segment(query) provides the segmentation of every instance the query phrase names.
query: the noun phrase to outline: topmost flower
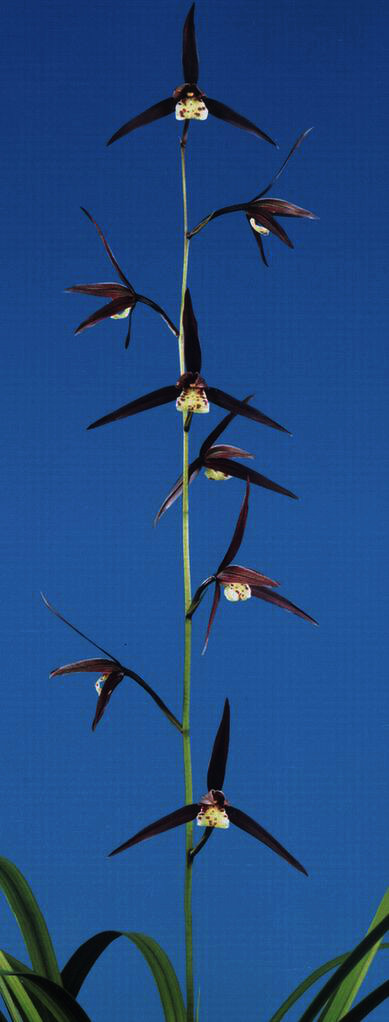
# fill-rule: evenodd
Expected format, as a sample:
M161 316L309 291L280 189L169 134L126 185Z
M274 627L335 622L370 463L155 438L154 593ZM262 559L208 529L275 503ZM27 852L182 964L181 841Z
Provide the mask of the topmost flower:
M177 120L189 121L190 119L205 120L210 113L216 117L256 135L273 145L278 145L272 138L260 129L252 122L217 100L209 98L198 88L199 66L194 23L194 12L195 4L193 3L186 18L183 31L183 50L182 57L185 82L176 88L172 96L160 101L127 122L111 137L107 144L109 145L137 128L150 123L174 112Z

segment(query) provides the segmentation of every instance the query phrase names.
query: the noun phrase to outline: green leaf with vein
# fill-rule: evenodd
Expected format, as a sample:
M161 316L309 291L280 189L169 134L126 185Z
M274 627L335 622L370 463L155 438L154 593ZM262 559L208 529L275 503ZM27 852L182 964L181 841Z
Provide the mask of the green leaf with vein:
M389 914L387 914L363 939L353 950L347 957L345 961L339 966L335 973L326 983L300 1018L299 1022L313 1022L320 1010L324 1007L343 981L355 967L381 938L389 928Z
M38 1000L53 1022L91 1022L88 1016L78 1003L63 987L44 977L38 975L31 971L20 973L12 973L8 969L0 968L0 978L5 981L10 990L17 1005L28 1022L42 1022L42 1012L38 1012L29 994L34 995L34 1001ZM0 953L0 965L7 957Z
M339 1022L351 1007L362 983L369 969L380 946L382 937L361 960L358 964L349 974L338 989L332 1003L328 1007L323 1016L323 1022ZM389 912L389 887L381 901L367 932L369 934L374 928Z
M297 1001L307 992L313 984L324 975L344 962L347 958L350 952L346 952L328 961L310 973L295 989L281 1005L268 1022L280 1022ZM382 943L379 950L389 949L389 943ZM321 1021L324 1016L319 1020Z
M20 1022L20 1018L29 1022L42 1022L41 1016L35 1007L28 993L24 988L22 981L19 977L10 973L8 960L6 954L0 950L0 977L3 997L11 1016L13 1022Z
M28 951L33 968L38 973L59 984L62 982L59 968L50 936L43 916L31 890L26 880L14 864L4 857L0 857L0 886L17 921Z
M64 987L76 998L85 979L99 957L112 942L120 937L125 937L138 947L147 962L152 973L158 989L164 1013L165 1022L185 1022L186 1014L181 989L174 969L166 953L156 941L144 934L134 932L118 931L103 931L94 935L77 949L66 964L62 972L62 980Z

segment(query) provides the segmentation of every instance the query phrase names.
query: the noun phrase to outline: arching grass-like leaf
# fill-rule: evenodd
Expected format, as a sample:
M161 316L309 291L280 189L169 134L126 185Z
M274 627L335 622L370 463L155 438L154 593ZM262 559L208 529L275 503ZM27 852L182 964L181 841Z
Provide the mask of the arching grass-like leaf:
M173 967L166 953L158 943L150 937L142 933L108 930L94 935L77 949L66 964L62 972L63 985L69 993L76 997L84 981L99 957L110 944L120 937L125 937L133 943L142 953L152 973L158 989L164 1013L165 1022L185 1022L186 1016L183 999L179 983Z
M357 966L350 972L339 987L333 1000L323 1015L323 1022L337 1022L344 1017L351 1007L370 966L380 946L382 937L359 962ZM389 887L383 897L367 932L369 935L389 912Z
M389 980L387 980L368 995L345 1015L343 1016L344 1022L360 1022L385 1000L389 997Z
M268 1022L281 1022L287 1013L302 996L323 976L346 961L350 953L348 951L328 961L311 972L295 989L285 1000L271 1018ZM380 950L389 949L389 943L381 943Z
M21 972L10 971L7 955L0 951L0 977L5 982L11 993L16 1006L27 1022L42 1022L42 1017L47 1018L47 1011L52 1022L91 1022L88 1016L78 1003L62 986L29 970ZM42 1005L45 1014L40 1010L38 1012L29 994Z
M3 892L14 915L18 924L29 954L33 968L36 972L60 985L62 981L59 968L50 936L43 916L32 892L26 880L14 864L4 857L0 857L0 888Z

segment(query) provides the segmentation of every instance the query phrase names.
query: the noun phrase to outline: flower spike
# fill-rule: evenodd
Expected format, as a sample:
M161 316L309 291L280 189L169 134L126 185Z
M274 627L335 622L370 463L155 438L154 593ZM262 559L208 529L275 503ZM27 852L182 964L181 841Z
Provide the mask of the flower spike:
M73 662L54 669L50 674L49 678L82 672L96 673L100 675L95 684L98 698L95 714L92 725L92 730L94 730L104 714L113 692L125 677L130 678L138 684L148 694L171 723L181 732L182 728L181 724L155 691L135 672L121 664L114 656L105 650L68 620L57 610L53 607L44 594L41 593L42 600L47 608L57 617L70 628L105 655L104 659L100 658L95 658Z
M85 294L93 296L111 298L110 302L99 309L80 324L75 331L76 335L108 318L117 319L128 318L128 327L125 342L126 350L130 344L132 314L138 302L154 309L161 317L175 336L179 337L179 331L162 308L152 300L142 295L137 293L122 270L111 249L99 225L85 208L81 207L84 213L95 227L102 242L109 259L122 283L111 282L75 285L64 289L68 292Z
M247 520L249 501L250 480L247 476L245 495L231 542L216 572L203 581L196 591L186 615L190 620L199 605L207 589L211 584L215 584L215 593L208 624L202 654L206 652L211 629L219 602L222 585L224 588L224 595L229 602L245 602L252 596L274 604L316 625L317 621L286 598L273 591L280 584L253 569L230 563L238 552L243 538Z
M262 260L267 267L268 265L263 245L263 237L273 234L289 247L294 248L293 244L286 232L278 223L274 216L285 217L304 218L312 220L318 219L315 214L285 200L274 198L265 199L264 197L283 172L289 161L306 137L314 129L310 128L298 137L286 158L270 182L259 194L244 202L220 208L207 216L187 235L189 239L197 234L211 221L225 214L237 212L245 212L247 222L259 248Z
M268 417L261 411L217 388L209 386L199 374L198 365L201 369L201 352L197 329L197 323L194 314L189 289L186 290L183 318L184 330L184 346L186 365L186 370L175 384L155 390L122 406L92 423L86 428L93 429L117 420L175 401L177 410L183 412L205 413L209 411L209 401L234 413L283 432L288 432L283 426Z
M149 124L175 112L176 119L184 121L187 127L191 119L203 121L207 119L209 113L217 118L251 133L273 145L277 146L273 139L249 120L217 100L209 97L198 87L199 65L196 42L194 19L195 4L193 2L185 21L183 31L183 42L182 59L185 82L174 90L173 96L163 99L131 119L115 132L108 142L108 146L138 128Z
M208 792L198 802L187 805L178 809L147 826L111 852L109 856L114 856L142 841L189 822L197 818L198 825L207 828L206 833L215 829L228 829L230 822L260 841L298 870L307 876L306 870L296 858L267 831L258 823L241 810L230 805L221 789L224 781L229 745L230 721L230 706L226 698L222 717L214 743L208 769L207 778ZM192 861L196 850L192 850L190 857Z

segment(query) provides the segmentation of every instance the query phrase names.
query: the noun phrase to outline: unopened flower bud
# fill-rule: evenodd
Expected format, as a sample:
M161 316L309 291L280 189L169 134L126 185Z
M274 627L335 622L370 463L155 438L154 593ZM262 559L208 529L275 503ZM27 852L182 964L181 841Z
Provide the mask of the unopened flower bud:
M230 583L224 587L224 594L227 600L231 602L246 601L251 597L251 590L249 585L244 583Z

